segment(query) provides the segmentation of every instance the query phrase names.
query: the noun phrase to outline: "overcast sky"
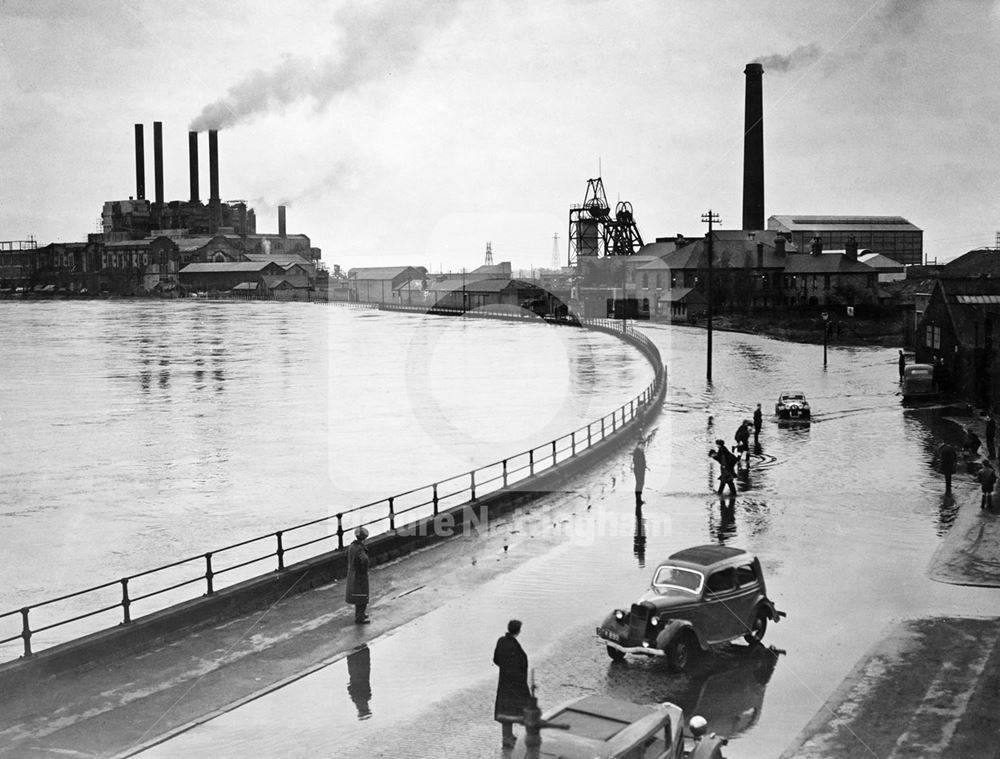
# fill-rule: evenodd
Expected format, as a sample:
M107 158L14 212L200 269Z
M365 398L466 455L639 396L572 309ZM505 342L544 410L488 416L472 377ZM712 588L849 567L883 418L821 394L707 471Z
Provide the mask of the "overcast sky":
M291 2L237 0L182 2L0 0L0 167L0 240L78 241L97 229L102 202L135 194L133 123L146 124L146 197L153 197L152 121L164 122L165 199L188 199L187 129L219 126L222 198L245 199L257 210L258 231L276 231L277 204L288 204L288 231L309 235L328 263L344 266L406 264L457 269L481 265L488 240L497 260L511 260L516 267L551 265L554 233L565 261L569 205L583 201L587 180L601 172L610 202L629 200L643 237L704 234L700 216L710 208L721 214L723 229L741 224L744 66L755 59L764 62L765 214L901 215L924 230L927 256L944 260L993 241L1000 226L1000 88L1000 3L983 0L799 0L746 2L702 0L582 0ZM201 137L201 191L208 195L207 140Z

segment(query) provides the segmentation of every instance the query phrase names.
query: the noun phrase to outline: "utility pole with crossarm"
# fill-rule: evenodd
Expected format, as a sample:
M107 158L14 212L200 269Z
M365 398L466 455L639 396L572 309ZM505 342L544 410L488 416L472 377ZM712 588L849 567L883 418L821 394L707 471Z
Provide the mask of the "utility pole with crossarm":
M708 222L708 232L706 236L708 265L707 284L706 288L707 294L707 362L706 377L708 382L712 383L712 376L713 302L713 223L720 223L720 216L709 209L707 213L701 216L701 222Z

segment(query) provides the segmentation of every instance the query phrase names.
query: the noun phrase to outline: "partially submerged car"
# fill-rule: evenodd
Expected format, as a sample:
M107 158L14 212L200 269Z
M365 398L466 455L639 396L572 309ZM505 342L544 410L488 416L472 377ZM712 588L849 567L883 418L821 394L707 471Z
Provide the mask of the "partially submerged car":
M905 367L902 382L902 396L904 401L935 398L938 394L934 374L934 367L929 364L912 364Z
M597 629L597 635L606 644L608 655L614 660L622 660L626 654L665 656L670 670L683 671L699 651L707 651L712 646L743 638L749 643L757 643L763 638L769 621L778 622L786 613L778 611L768 597L759 559L744 550L728 546L711 544L689 548L673 554L655 569L650 587L629 609L615 609Z
M780 419L810 419L811 415L811 411L810 406L803 392L799 391L785 391L780 394L775 407L775 415Z
M543 714L541 719L551 725L542 728L541 745L537 750L526 745L527 739L519 740L511 755L511 759L527 759L535 756L547 759L631 759L636 756L645 759L722 759L722 747L727 740L707 731L707 723L699 717L692 718L689 733L685 733L684 714L680 707L668 702L650 705L640 705L603 696L592 695L577 698Z

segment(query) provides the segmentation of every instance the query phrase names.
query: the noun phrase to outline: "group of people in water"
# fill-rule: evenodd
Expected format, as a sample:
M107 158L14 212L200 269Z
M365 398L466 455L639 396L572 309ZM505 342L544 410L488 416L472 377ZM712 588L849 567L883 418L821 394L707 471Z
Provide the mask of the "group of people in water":
M751 419L745 419L741 422L734 435L735 454L721 438L715 440L716 449L710 450L708 455L716 461L720 467L718 494L722 495L728 486L731 495L736 496L735 480L740 462L744 460L749 467L751 448L750 439L752 434L754 447L759 446L759 439L763 420L762 405L758 403ZM644 486L646 472L649 468L646 461L645 450L645 440L641 439L632 451L632 466L635 479L635 499L637 509L643 504L642 493Z
M761 406L758 402L752 419L745 419L741 422L734 435L736 453L727 447L724 440L720 438L715 440L716 449L710 450L708 455L716 461L720 467L718 494L723 495L725 489L729 487L730 495L736 495L736 489L735 480L740 462L744 460L749 467L750 453L750 436L752 431L755 448L759 443L759 437L763 418Z

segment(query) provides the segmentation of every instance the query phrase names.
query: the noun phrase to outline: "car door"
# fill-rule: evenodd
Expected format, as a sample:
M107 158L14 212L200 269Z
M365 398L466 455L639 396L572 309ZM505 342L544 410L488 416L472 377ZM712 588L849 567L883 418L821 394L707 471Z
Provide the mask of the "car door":
M745 634L752 625L757 598L761 593L760 570L759 563L755 560L748 560L735 568L736 582L736 592L730 603L730 608L740 621L739 635Z
M740 628L741 620L731 612L730 605L737 592L734 568L728 567L711 573L706 580L705 600L701 612L703 618L700 631L704 639L711 643L726 641L735 637L734 631Z

